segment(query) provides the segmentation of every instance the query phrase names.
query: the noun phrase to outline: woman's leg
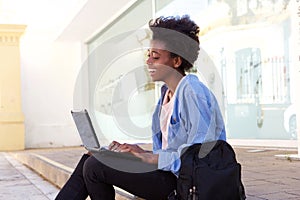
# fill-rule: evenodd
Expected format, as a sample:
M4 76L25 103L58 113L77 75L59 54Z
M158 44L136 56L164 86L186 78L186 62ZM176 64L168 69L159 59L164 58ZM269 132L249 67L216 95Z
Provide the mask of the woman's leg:
M58 200L84 200L87 198L88 194L83 177L83 167L86 160L90 157L88 154L84 154L81 158L74 171L69 179L60 191L55 199Z
M144 198L148 200L162 200L167 199L167 197L176 187L176 177L173 173L165 171L159 170L152 171L141 173L135 173L117 170L106 165L101 162L93 156L85 161L83 173L86 186L89 194L92 200L115 200L115 192L113 186L114 185L127 191L137 196ZM134 161L132 165L136 164Z

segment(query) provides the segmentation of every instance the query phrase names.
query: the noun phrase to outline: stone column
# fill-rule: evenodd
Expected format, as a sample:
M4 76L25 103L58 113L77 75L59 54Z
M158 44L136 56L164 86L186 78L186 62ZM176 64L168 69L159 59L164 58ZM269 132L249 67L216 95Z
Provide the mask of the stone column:
M19 150L24 149L24 118L21 107L21 92L20 69L20 53L19 42L20 36L24 33L26 26L22 25L0 24L0 151Z

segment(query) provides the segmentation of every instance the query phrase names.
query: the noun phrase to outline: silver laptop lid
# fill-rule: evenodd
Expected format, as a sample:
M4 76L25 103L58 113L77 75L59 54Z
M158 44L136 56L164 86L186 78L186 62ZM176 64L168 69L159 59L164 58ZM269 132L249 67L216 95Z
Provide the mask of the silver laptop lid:
M86 109L81 111L71 111L72 116L74 120L78 131L81 138L83 144L86 149L99 149L100 147L99 141L98 140L94 129L89 115Z

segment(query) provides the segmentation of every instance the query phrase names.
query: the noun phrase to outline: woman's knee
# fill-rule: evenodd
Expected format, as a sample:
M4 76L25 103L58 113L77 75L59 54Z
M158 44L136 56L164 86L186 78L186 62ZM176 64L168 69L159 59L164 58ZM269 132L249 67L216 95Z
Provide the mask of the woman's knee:
M94 158L95 157L91 156L89 158L85 160L83 167L83 176L85 177L87 173L90 173L93 169L94 167L93 166L95 165Z
M103 169L103 164L99 161L93 156L90 156L85 162L83 168L83 176L86 182L87 179L92 180L98 179L101 178L102 173Z

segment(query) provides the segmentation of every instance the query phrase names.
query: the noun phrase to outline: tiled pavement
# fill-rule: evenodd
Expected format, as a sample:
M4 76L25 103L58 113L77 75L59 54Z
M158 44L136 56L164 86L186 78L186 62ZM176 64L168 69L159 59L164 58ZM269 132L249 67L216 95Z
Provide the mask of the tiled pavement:
M60 187L66 180L80 158L85 151L81 146L74 148L46 149L29 150L7 153L0 153L0 199L53 199L58 189L38 176L15 160L16 159L28 165L53 183ZM252 200L285 200L289 199L294 200L300 200L300 161L278 156L276 155L284 155L297 154L296 149L284 149L249 147L238 147L234 147L236 152L238 161L242 164L242 178L246 191L247 199ZM117 200L135 198L120 191ZM23 171L27 171L25 174Z
M10 154L6 153L0 153L0 199L3 200L44 200L53 199L58 191L58 188L51 184L40 176L35 173L19 162L13 158Z
M248 198L246 199L253 199L258 200L262 199L275 200L288 200L286 199L300 200L300 161L297 159L290 159L290 157L281 157L284 155L297 154L297 152L288 150L268 149L239 148L235 148L237 155L237 159L242 165L242 176Z

